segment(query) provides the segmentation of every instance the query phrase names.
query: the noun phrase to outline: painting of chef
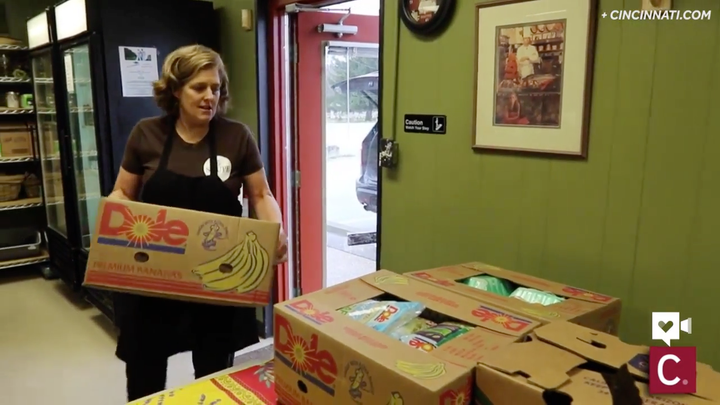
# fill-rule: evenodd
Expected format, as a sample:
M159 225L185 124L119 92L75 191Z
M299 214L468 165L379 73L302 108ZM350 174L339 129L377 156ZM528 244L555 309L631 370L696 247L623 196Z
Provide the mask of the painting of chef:
M496 31L497 50L496 54L495 113L495 125L510 126L561 127L562 80L566 24L565 19L538 23L498 27Z
M443 0L402 0L406 1L409 7L407 8L411 11L411 16L417 23L424 24L431 20L438 10L440 5Z

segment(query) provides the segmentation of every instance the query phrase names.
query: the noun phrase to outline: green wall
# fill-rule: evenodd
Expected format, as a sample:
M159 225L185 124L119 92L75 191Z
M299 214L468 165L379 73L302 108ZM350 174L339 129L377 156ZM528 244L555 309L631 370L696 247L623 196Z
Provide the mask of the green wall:
M251 31L247 31L242 28L241 10L246 9L253 10L254 15L255 0L213 0L214 6L220 22L219 30L221 37L220 52L227 69L230 82L231 107L227 114L228 117L242 122L249 126L257 137L258 123L258 114L256 39L255 26ZM258 320L263 321L263 308L258 308L256 312Z
M720 119L720 1L714 0L674 0L674 10L711 9L714 17L709 21L615 21L599 18L589 155L587 162L563 161L551 158L507 156L474 153L471 148L474 66L474 0L460 0L450 29L432 41L416 39L399 21L396 7L385 7L385 43L383 131L386 138L395 133L400 146L400 166L394 171L384 170L382 204L382 267L401 272L473 260L479 260L620 297L624 303L621 337L632 343L650 344L650 316L652 311L680 311L682 316L693 316L694 335L682 335L682 346L698 345L700 360L720 368L720 317L714 312L719 305L713 297L720 286ZM435 113L448 115L448 132L445 137L402 133L402 115L406 113ZM640 0L600 0L600 10L639 9ZM399 54L395 37L400 25ZM396 63L401 73L395 77ZM397 109L392 105L396 94Z
M258 130L257 77L256 36L255 26L251 31L244 30L241 25L241 10L246 9L253 10L254 15L255 0L213 0L214 5L220 19L221 51L228 73L230 81L231 107L227 115L231 118L242 122L249 126L256 135Z

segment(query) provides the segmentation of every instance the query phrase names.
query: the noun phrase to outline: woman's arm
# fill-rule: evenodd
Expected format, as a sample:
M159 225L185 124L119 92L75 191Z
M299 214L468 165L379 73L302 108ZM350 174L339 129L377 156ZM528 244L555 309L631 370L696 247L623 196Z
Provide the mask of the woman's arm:
M133 128L126 144L123 158L116 182L112 191L109 196L111 198L131 200L137 200L139 196L144 170L144 160L140 147L143 131L141 127L141 122Z
M108 197L113 198L131 200L137 200L142 181L142 175L133 174L121 167L119 171L113 191Z
M251 174L244 177L244 184L247 190L248 198L251 205L254 209L257 215L258 219L273 222L280 223L282 228L282 214L278 204L270 190L264 169L261 169Z
M278 223L280 224L280 229L275 260L275 264L279 264L287 261L287 237L283 229L282 217L282 213L278 204L269 187L264 169L260 169L253 173L244 177L244 184L247 190L248 197L250 204L254 209L257 215L258 219Z

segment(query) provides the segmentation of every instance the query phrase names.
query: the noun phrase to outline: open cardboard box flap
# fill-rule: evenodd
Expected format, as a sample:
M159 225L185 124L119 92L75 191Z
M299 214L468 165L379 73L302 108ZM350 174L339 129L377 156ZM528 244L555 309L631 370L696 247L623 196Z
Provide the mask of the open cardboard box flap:
M484 274L507 280L519 285L549 292L562 297L575 299L588 302L603 304L607 304L618 299L613 297L570 286L560 283L547 280L505 269L479 262L472 262L459 265L462 267L473 270L479 274L468 274L467 277L471 277L475 275Z
M617 337L589 329L564 321L558 321L533 330L533 340L523 343L515 343L503 350L485 357L479 363L507 374L527 376L529 382L544 389L555 389L570 380L569 373L577 367L589 361L617 369L628 363L628 371L646 383L648 376L646 368L641 370L631 361L638 356L648 355L648 347L628 344L623 342ZM711 366L697 362L697 391L694 396L708 400L720 402L720 374L713 370Z
M628 370L634 375L640 377L644 382L648 377L647 371L636 368L631 360L640 355L647 355L649 351L648 347L628 344L623 342L617 337L591 330L566 322L557 322L534 330L534 334L541 340L565 349L591 361L618 369L624 364L630 363ZM720 402L720 374L713 370L711 366L701 363L697 363L697 373L696 392L693 396Z
M420 301L429 309L452 317L464 322L507 335L520 337L526 334L531 330L540 325L540 322L532 320L523 316L472 299L458 294L448 294L438 288L418 280L385 270L380 270L372 274L362 277L362 281L382 291L408 301Z
M535 336L540 340L559 347L591 361L617 369L626 364L635 356L640 353L648 353L647 347L632 345L623 342L617 337L601 332L592 330L564 321L560 321L540 327L534 331ZM635 369L634 374L647 379L647 374Z
M482 359L480 363L494 369L510 375L521 375L526 377L530 383L544 389L557 389L569 381L568 372L586 362L584 358L571 353L543 343L537 340L531 340L527 342L513 344L501 351L493 353Z

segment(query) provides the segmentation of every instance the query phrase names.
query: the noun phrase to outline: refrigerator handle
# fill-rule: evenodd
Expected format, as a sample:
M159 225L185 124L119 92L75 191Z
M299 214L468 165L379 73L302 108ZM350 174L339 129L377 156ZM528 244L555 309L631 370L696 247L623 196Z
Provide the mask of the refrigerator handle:
M72 150L67 151L66 154L69 157L62 163L62 147L61 149L61 164L65 169L65 173L71 173L73 169L72 164ZM58 132L61 140L61 143L67 146L67 140L69 137L68 133L64 129L60 129Z

